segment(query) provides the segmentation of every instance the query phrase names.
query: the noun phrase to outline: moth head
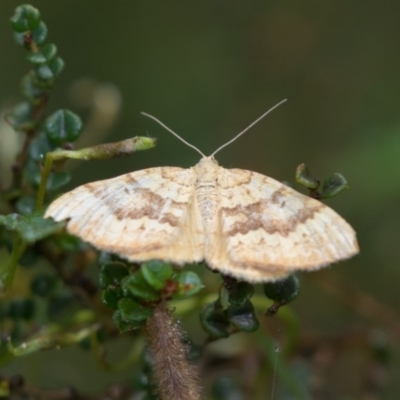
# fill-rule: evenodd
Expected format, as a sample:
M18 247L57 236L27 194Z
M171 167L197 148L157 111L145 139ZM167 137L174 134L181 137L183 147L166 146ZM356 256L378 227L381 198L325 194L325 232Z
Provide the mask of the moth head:
M200 161L199 162L200 166L202 164L209 164L211 163L215 165L219 165L218 161L216 160L214 156L209 156L207 157L202 157Z

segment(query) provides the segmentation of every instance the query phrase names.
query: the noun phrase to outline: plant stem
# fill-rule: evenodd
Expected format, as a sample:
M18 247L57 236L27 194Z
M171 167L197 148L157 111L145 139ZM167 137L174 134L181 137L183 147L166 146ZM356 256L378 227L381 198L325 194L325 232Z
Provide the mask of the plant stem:
M200 389L198 385L197 373L194 368L186 359L187 348L182 342L183 337L181 329L177 321L173 319L171 314L164 303L160 303L155 309L152 317L148 319L146 327L153 363L153 370L154 382L158 389L158 393L162 400L200 400Z
M16 231L14 235L13 247L9 263L5 267L0 273L0 294L4 295L8 291L12 285L18 263L19 260L26 248L27 244L20 236Z

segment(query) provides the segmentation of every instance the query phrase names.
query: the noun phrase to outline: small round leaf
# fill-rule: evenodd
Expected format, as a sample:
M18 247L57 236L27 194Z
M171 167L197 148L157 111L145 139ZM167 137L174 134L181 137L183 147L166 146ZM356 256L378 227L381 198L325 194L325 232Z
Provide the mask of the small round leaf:
M57 191L70 182L71 178L71 174L69 172L65 171L60 171L62 172L55 172L51 173L46 185L46 190L51 191Z
M48 29L45 23L44 22L40 22L40 23L36 29L32 30L32 37L34 41L37 45L39 45L43 44L47 37L48 31Z
M253 296L254 292L254 286L249 283L245 282L237 282L232 288L229 292L229 302L234 305L238 306L244 304Z
M34 127L36 122L32 118L32 109L31 105L27 102L21 102L15 106L11 112L7 117L8 121L13 128L17 130L24 130L29 129Z
M302 163L296 169L296 181L298 182L307 188L310 189L314 190L318 188L320 184L319 180L315 178L310 175L310 172L306 164Z
M40 22L38 27L32 31L18 32L14 32L14 37L17 43L22 46L30 48L30 43L35 43L36 45L40 45L44 43L47 36L48 32L47 26L42 22Z
M55 76L54 75L49 65L45 64L39 64L34 70L36 77L41 83L46 82L52 82Z
M197 274L191 271L185 271L178 274L174 279L178 284L178 288L176 292L173 296L173 298L178 299L186 298L198 293L204 286L202 282Z
M111 262L101 266L99 277L99 284L102 289L105 289L110 286L120 286L121 280L130 273L124 264L119 262Z
M63 69L65 65L65 63L62 58L58 57L56 57L51 60L48 65L51 70L53 74L53 77L56 78L60 73Z
M118 310L120 311L122 320L126 322L139 322L146 321L150 317L151 317L153 313L153 309L146 307L142 306L140 303L136 302L131 299L127 298L122 298L118 303Z
M230 323L237 328L242 331L248 332L252 332L258 329L259 325L259 322L256 317L254 311L254 307L250 301L246 301L243 305L237 306L231 306L228 311L228 316Z
M221 307L224 310L228 309L230 305L229 300L230 302L230 294L228 290L225 285L221 285L219 292L219 296L218 300Z
M65 65L64 61L60 57L56 57L49 62L45 64L38 64L34 69L34 73L37 81L37 85L46 88L48 88L52 86L55 80L63 69Z
M139 270L128 276L127 276L121 280L121 286L125 296L131 296L145 300L154 301L159 299L159 293L150 286L148 284Z
M34 104L38 104L41 100L47 97L49 93L47 89L38 86L34 77L33 73L27 73L23 78L21 82L21 89L22 93L30 102Z
M298 279L294 275L290 275L290 276L282 280L274 282L269 282L264 284L263 287L265 295L270 299L280 303L285 304L293 300L298 294L300 285Z
M65 233L61 235L57 235L54 237L52 239L58 248L63 251L68 252L78 252L82 251L87 250L87 245L77 237L66 233Z
M29 62L33 63L34 64L43 64L48 62L54 58L57 53L57 46L51 43L48 43L39 48L38 52L28 54L27 58Z
M27 3L26 5L22 5L16 8L14 14L11 18L10 21L13 28L15 32L23 32L31 30L37 28L40 22L41 17L40 13L37 9Z
M79 116L68 110L64 109L55 112L46 120L45 125L45 131L49 138L51 140L57 143L68 142L74 141L79 137L83 127L82 122Z
M200 320L204 330L212 337L217 338L225 338L229 336L229 322L223 313L216 311L213 303L208 303L210 304L205 305L200 314Z
M322 189L321 198L322 199L331 198L337 195L342 191L348 188L348 183L344 176L343 175L339 173L335 173L329 178L324 181Z
M131 322L127 322L122 319L121 313L118 309L117 311L115 311L112 317L112 319L114 324L121 333L137 329L142 325L140 324Z
M123 297L122 291L120 288L116 287L110 287L102 291L102 302L108 307L115 310L118 308L118 303Z
M40 132L32 141L29 148L29 155L32 160L37 161L43 162L46 153L54 149L54 146L52 146L44 132Z
M16 211L20 214L24 214L22 215L28 214L28 215L33 213L34 212L35 204L36 199L34 197L30 196L22 196L16 201L15 205Z
M142 274L144 278L149 285L156 290L160 290L164 287L166 283L172 276L174 272L171 266L160 261L155 260L142 264L141 269Z

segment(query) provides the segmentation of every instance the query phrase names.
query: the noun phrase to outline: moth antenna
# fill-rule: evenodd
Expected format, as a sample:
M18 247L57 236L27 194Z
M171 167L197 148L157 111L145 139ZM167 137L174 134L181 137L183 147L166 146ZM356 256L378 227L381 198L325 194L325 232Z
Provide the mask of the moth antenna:
M211 158L212 157L221 150L232 143L245 133L251 128L264 118L266 116L281 105L287 101L287 99L284 99L263 114L242 131L238 134L232 139L223 145L221 146L215 151L211 154Z
M193 145L189 143L185 140L163 123L160 120L153 116L144 112L141 112L141 114L155 121L169 132L172 134L184 143L189 147L190 147L197 151L202 157L206 157L198 148Z

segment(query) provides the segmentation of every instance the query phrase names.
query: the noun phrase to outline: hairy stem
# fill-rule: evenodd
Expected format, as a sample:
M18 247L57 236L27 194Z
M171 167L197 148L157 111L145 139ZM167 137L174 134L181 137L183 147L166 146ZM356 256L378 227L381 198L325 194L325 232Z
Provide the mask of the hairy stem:
M162 400L200 400L200 390L196 372L193 366L189 364L186 358L187 348L182 342L182 332L178 323L173 319L171 313L163 302L154 309L154 315L148 319L146 327L151 352L153 361L153 378L159 395Z

